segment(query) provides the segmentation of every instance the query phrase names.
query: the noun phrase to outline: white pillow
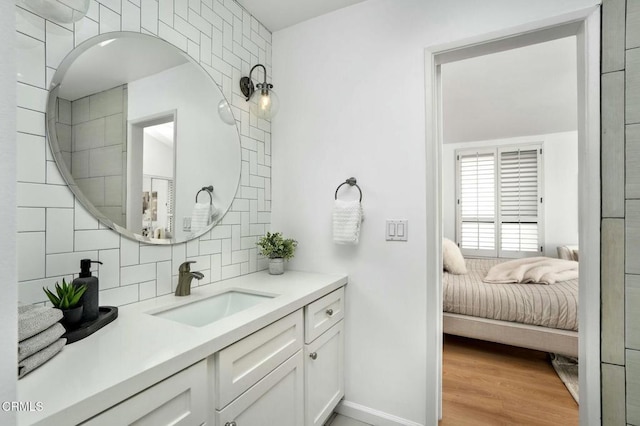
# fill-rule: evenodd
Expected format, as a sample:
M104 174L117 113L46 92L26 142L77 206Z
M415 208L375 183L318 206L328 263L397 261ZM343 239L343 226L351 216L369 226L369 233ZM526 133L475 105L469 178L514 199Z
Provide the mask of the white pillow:
M464 258L457 244L450 240L444 237L443 242L443 264L444 270L456 275L465 274L467 273L467 271Z

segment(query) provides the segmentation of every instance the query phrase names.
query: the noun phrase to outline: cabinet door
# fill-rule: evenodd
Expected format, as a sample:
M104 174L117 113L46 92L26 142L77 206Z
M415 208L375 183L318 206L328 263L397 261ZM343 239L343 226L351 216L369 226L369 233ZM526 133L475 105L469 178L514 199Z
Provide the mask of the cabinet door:
M294 355L220 411L216 412L217 426L299 426L303 424L304 410L303 389L304 385L303 372L303 354L301 349Z
M311 343L305 346L305 426L322 426L344 395L344 320L335 325Z
M145 390L85 422L82 426L89 425L93 426L102 425L108 426L117 425L156 426L165 425L200 426L206 421L206 402L207 396L206 375L207 371L206 361L201 361Z

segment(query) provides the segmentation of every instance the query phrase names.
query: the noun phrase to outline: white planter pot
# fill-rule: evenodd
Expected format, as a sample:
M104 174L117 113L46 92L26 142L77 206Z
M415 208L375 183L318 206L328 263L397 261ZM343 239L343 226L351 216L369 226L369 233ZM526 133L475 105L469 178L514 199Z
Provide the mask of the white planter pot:
M273 258L269 259L269 274L276 275L283 274L284 272L284 259L282 258Z

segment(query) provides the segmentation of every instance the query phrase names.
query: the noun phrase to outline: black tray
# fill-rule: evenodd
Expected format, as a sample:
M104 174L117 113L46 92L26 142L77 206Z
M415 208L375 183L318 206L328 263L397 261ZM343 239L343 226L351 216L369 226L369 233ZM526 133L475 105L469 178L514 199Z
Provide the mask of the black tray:
M99 315L97 319L80 323L73 326L66 325L63 321L62 323L66 330L65 334L62 337L67 339L67 344L73 343L86 337L94 333L117 318L118 314L118 308L111 306L103 306L99 308Z

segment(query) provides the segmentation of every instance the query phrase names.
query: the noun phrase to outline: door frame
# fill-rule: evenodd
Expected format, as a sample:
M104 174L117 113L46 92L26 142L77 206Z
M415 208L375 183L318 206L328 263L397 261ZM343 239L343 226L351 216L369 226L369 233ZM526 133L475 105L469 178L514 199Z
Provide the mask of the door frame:
M427 190L427 248L426 335L427 347L426 362L427 398L426 403L427 425L437 425L442 413L442 198L441 172L442 124L440 64L543 42L572 35L576 36L578 79L579 235L581 260L589 260L580 262L579 303L579 350L580 426L599 425L601 420L600 353L600 173L600 4L565 14L515 27L425 49L426 186ZM599 188L595 192L589 188Z

